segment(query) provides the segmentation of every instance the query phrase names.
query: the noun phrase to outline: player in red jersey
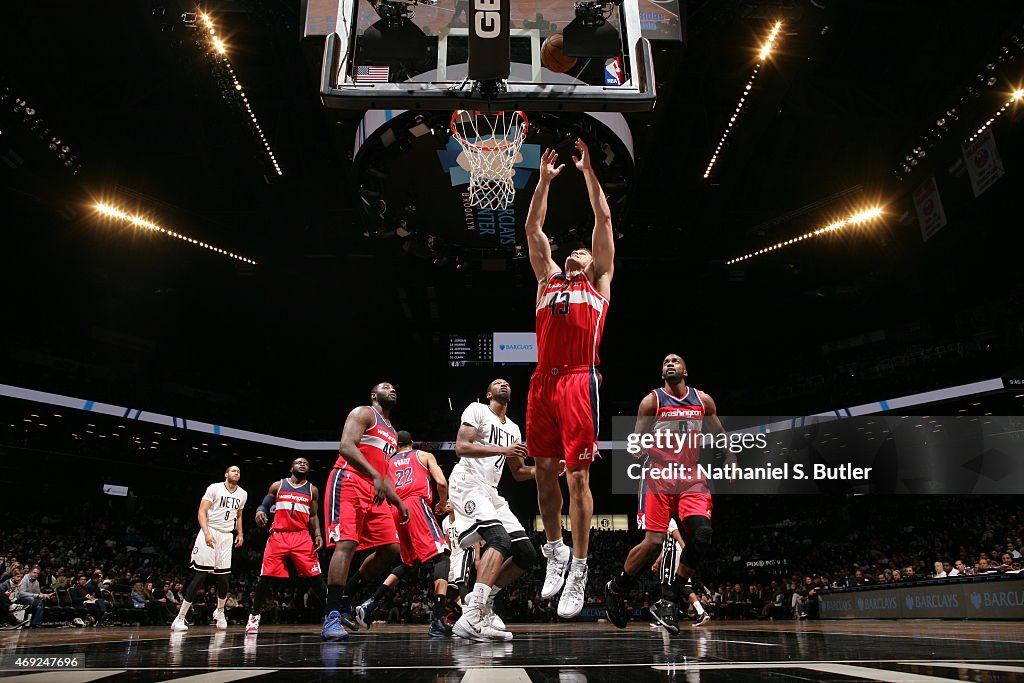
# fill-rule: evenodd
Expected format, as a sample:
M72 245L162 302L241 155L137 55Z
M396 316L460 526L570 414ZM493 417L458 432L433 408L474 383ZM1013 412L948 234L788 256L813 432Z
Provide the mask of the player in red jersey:
M398 451L388 459L388 473L395 489L410 511L409 523L397 526L401 549L401 562L397 564L372 596L356 608L356 620L361 627L369 628L372 622L370 616L375 606L388 591L399 583L408 570L417 569L422 564L433 562L434 588L434 600L430 609L431 617L427 634L433 637L449 637L452 632L445 619L444 609L448 586L449 562L447 539L435 515L431 482L436 486L438 494L437 512L442 513L448 505L448 483L434 455L430 452L413 448L412 437L408 431L400 430L397 434Z
M662 363L663 386L650 392L640 403L635 433L640 435L664 432L687 435L689 439L677 450L642 449L638 456L646 456L645 465L651 468L663 468L672 463L687 467L688 476L675 479L645 478L641 483L638 519L638 526L647 532L643 541L630 551L621 573L606 584L606 610L609 621L619 628L625 628L628 622L625 601L639 574L659 552L665 540L671 518L676 517L680 522L684 542L682 555L671 581L663 584L663 597L650 609L655 620L674 635L678 633L676 605L681 593L698 611L693 626L700 626L709 619L693 589L692 580L710 546L712 531L710 520L713 505L706 479L696 466L700 451L700 436L704 425L715 435L724 433L714 401L709 395L686 384L687 369L683 360L678 354L669 354Z
M550 243L543 231L549 186L565 165L557 165L557 152L546 150L541 161L539 181L532 200L526 224L530 260L538 281L536 305L538 365L531 379L527 410L526 431L530 455L535 458L538 502L547 542L541 549L548 562L541 598L550 599L566 586L558 603L558 615L564 618L576 617L583 608L593 500L589 484L589 466L597 454L599 399L598 349L609 305L614 255L613 231L610 210L592 165L589 150L582 140L576 140L575 166L583 173L595 219L590 250L580 248L569 253L562 270L552 259ZM570 499L569 514L573 529L571 550L564 546L561 521L562 497L558 479L561 459L565 461Z
M347 416L341 439L339 456L327 480L325 511L328 547L333 547L328 573L327 613L322 633L323 640L341 640L348 636L346 629L358 630L350 599L361 584L373 581L394 564L400 553L395 519L385 501L398 509L400 524L409 521L409 511L395 491L387 475L387 458L397 450L396 432L387 418L397 401L397 393L391 383L383 382L372 387L370 405L355 408ZM356 547L375 548L350 579L349 572Z
M271 590L273 578L289 579L288 565L289 561L298 577L312 578L312 590L323 605L327 591L316 552L324 546L317 514L319 490L306 479L310 467L307 459L301 457L293 460L289 478L274 482L257 510L255 520L258 526L265 527L268 520L268 512L273 505L275 512L262 562L261 575L256 587L252 608L245 630L247 634L258 633L262 607Z

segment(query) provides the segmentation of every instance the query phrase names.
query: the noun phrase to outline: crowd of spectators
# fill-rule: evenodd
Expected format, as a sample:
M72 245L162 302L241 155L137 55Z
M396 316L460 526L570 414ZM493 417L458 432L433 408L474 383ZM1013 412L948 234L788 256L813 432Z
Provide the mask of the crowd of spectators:
M1021 538L1024 534L1024 502L1008 497L981 497L968 506L959 498L939 496L831 499L812 497L780 498L751 496L725 498L715 506L715 543L701 574L703 599L717 618L813 618L817 593L824 589L950 579L958 576L1021 571ZM193 518L150 515L138 504L130 518L100 501L61 515L54 513L10 522L0 529L0 616L8 627L40 626L47 623L114 624L168 625L179 609L190 574L186 561L196 532ZM594 531L587 594L599 608L605 582L619 570L630 548L643 537L639 531ZM497 610L509 622L556 620L554 603L540 598L544 567L540 563L498 596ZM387 622L426 622L431 591L430 568L419 568L379 602L376 617ZM234 555L228 611L230 621L242 622L251 606L264 540L255 529L247 532L246 545ZM294 583L276 592L264 611L266 621L301 622L319 619L319 609L305 585ZM661 596L655 573L646 571L637 583L630 603L638 609L651 605ZM213 585L196 595L190 621L205 624L216 607Z

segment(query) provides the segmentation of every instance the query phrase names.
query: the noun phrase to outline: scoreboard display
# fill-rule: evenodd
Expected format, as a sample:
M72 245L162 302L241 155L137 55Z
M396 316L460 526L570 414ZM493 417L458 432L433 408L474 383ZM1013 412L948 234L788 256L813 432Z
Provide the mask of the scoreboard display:
M467 335L449 335L449 366L454 367L463 367L467 365L484 364L493 364L493 333L480 333Z

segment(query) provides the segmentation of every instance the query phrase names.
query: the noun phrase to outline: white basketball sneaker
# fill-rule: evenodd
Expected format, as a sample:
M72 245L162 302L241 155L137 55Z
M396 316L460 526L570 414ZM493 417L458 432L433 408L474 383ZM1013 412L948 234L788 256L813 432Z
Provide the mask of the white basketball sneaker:
M557 610L558 617L569 619L577 617L583 609L585 598L585 591L588 573L588 569L586 564L571 566L565 582L565 587L559 600Z
M547 565L545 579L541 593L542 599L549 599L557 595L564 585L566 573L571 557L571 549L567 546L562 546L558 551L550 549L545 543L542 547L542 553L547 559Z
M490 614L490 622L491 627L497 630L502 631L506 631L506 626L502 619L498 615L492 611Z
M215 621L216 628L221 629L227 629L228 625L224 611L221 609L216 609L213 613L213 617Z
M245 634L254 634L258 632L261 616L262 615L254 615L250 614L245 628Z
M179 616L174 619L171 625L171 632L181 632L188 631L189 628L184 619Z

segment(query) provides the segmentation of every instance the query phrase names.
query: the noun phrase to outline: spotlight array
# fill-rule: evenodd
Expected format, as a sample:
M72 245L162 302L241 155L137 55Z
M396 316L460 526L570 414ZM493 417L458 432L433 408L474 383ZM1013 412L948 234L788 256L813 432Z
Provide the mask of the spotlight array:
M231 85L241 102L259 140L274 168L277 175L282 176L283 172L270 145L266 135L252 108L247 95L227 55L228 49L223 39L219 36L211 15L204 13L200 13L199 18L208 40L212 51L227 70Z
M788 239L736 258L727 261L725 265L731 265L748 260L754 257L778 250L804 240L830 233L836 232L852 225L864 223L877 219L882 215L881 207L875 207L857 213L823 227L808 232L793 238Z
M774 48L782 25L782 21L777 21L769 34L758 55L758 60L751 76L747 82L735 109L731 116L711 157L703 175L704 180L710 177L711 172L723 150L727 140L743 111L746 100L749 96L762 67Z
M995 114L984 123L969 137L968 141L972 142L985 132L1004 112L1024 97L1024 89L1016 89L1011 95L995 113Z
M256 261L233 253L210 244L173 231L136 215L129 214L108 204L100 202L94 205L95 210L103 215L121 220L130 224L164 234L191 244L251 265L257 265Z
M1005 72L1012 71L1011 64L1017 61L1024 52L1024 26L1018 29L984 60L973 77L960 88L956 101L944 107L920 138L916 146L899 157L892 170L898 181L914 173L929 150L949 134L972 141L997 121L999 116L1020 99L1016 92L1007 95L1008 99L996 113L968 132L964 131L951 131L961 118L971 118L961 110L970 110L973 103L982 99L1001 79L1013 81L1014 76Z
M24 98L17 96L10 87L5 87L0 94L0 106L11 107L11 111L17 116L21 115L21 123L29 132L36 135L38 139L47 145L49 150L54 153L56 159L74 175L78 175L82 168L77 156L66 142L59 136L53 133L42 117L38 115L38 109Z

